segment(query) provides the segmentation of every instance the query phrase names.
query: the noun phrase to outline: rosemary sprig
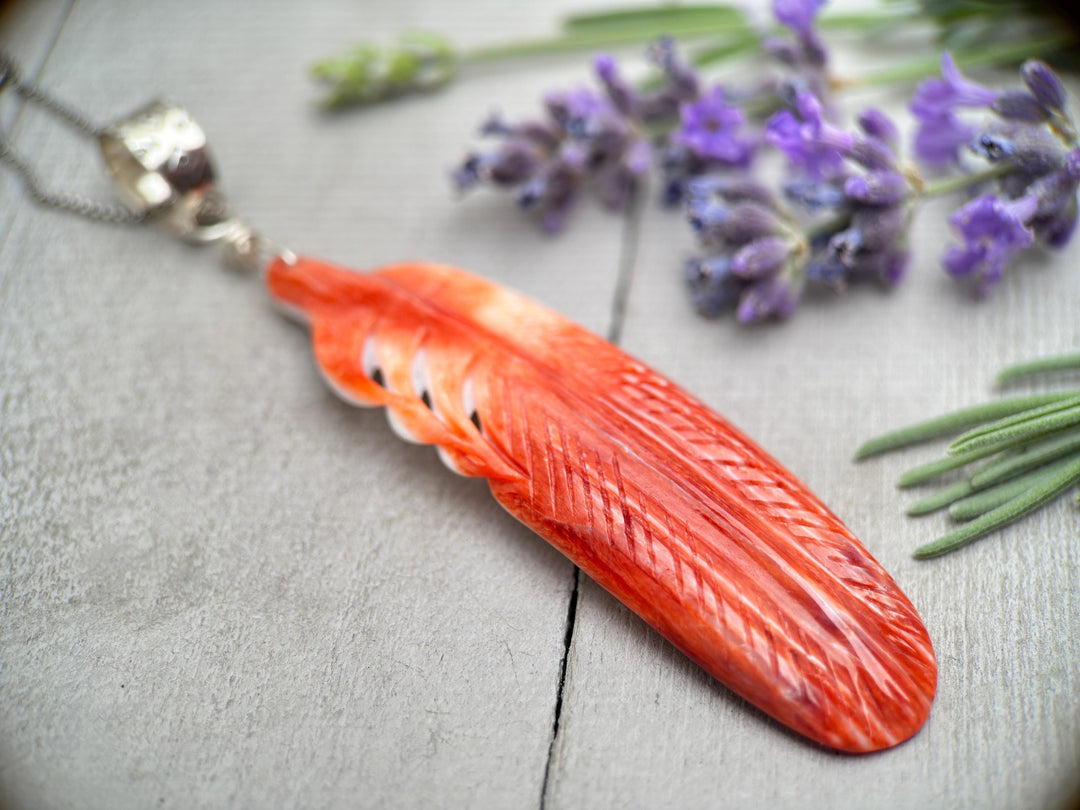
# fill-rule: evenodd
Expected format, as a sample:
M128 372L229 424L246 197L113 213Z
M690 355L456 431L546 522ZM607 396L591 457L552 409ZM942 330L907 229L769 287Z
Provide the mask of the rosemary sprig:
M967 472L964 477L908 506L907 515L924 515L947 507L952 520L965 523L914 552L917 558L938 556L984 536L1032 512L1080 481L1080 390L1014 397L966 408L880 436L861 445L856 452L856 460L958 433L943 457L908 470L899 478L898 487L909 487L984 459L990 460ZM1080 369L1080 354L1030 361L1004 369L998 377L999 383L1046 372Z

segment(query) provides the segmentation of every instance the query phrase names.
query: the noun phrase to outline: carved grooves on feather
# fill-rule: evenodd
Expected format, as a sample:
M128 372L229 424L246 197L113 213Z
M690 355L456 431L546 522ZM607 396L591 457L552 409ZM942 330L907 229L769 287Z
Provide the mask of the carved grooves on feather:
M681 441L693 443L703 451L694 460L701 468L701 480L724 482L734 494L757 506L757 511L784 525L803 542L773 544L773 553L786 559L794 570L796 557L803 566L822 568L861 595L860 603L870 602L883 618L876 628L913 662L925 663L931 645L910 603L880 566L869 567L869 559L840 520L804 487L794 486L791 474L749 442L732 426L726 424L722 442L715 439L717 415L702 411L701 407L676 387L649 371L622 374L622 384L614 394L633 402L629 407L612 410L619 415L632 415L646 424L637 426L644 435L673 434ZM924 684L933 694L933 681Z
M857 666L838 674L833 667L836 651L827 652L820 640L811 637L788 618L799 608L781 609L768 590L745 587L746 583L734 583L725 573L740 569L704 558L693 540L696 534L684 524L677 525L666 509L646 492L619 484L618 463L604 464L596 454L594 470L596 485L604 495L604 533L612 544L621 540L625 545L623 553L632 559L646 557L654 564L657 558L656 537L651 524L660 523L669 534L669 543L660 543L676 574L673 589L661 579L656 587L671 591L670 596L706 616L725 629L731 650L746 650L746 666L760 670L778 695L766 701L754 688L739 689L738 674L746 671L739 665L731 674L730 685L771 712L784 716L782 704L785 697L806 704L810 713L828 712L830 704L863 706L862 721L855 726L845 718L833 718L851 727L850 734L881 739L889 733L883 728L880 704L869 710L864 705L874 692L866 688L864 672ZM590 471L585 465L580 476L588 481ZM648 616L648 607L631 605ZM612 525L622 512L622 526ZM717 663L710 660L708 668L713 671ZM746 566L753 571L754 565L747 559ZM640 542L635 542L635 532L639 533Z
M717 473L727 487L719 486L716 491L700 491L704 502L738 501L740 497L776 515L779 506L786 512L779 519L791 518L799 525L812 527L815 531L795 540L779 536L774 522L761 520L751 513L741 516L748 526L724 532L730 538L744 538L741 548L771 580L788 593L801 592L806 597L793 609L810 609L819 625L831 628L835 636L844 638L851 649L861 649L876 659L876 667L897 694L909 695L912 691L929 704L928 690L932 695L934 681L920 677L919 670L926 668L929 645L909 603L902 595L892 598L887 594L896 587L882 570L876 578L871 577L871 584L880 598L875 602L880 614L878 621L870 622L859 618L866 609L849 593L823 590L816 578L802 573L806 569L818 571L828 581L825 567L797 541L824 543L823 551L833 550L835 558L845 563L839 572L849 579L856 573L861 575L860 582L873 572L863 566L852 565L852 558L862 561L864 553L853 545L854 541L835 517L813 499L805 506L787 497L795 487L786 477L790 475L776 465L769 465L758 449L744 445L731 453L742 453L745 461L678 477L680 482L710 480L710 474ZM874 698L877 717L884 708L873 685L866 680L865 673L860 670L850 680L851 698L857 705ZM634 558L634 522L625 510L628 502L625 491L617 484L615 488L624 517L623 532L628 540L627 555ZM798 637L812 660L825 661L831 668L832 660L820 658L820 644L809 644L804 633L795 633L790 622L779 628L787 637ZM602 410L608 408L613 421L631 421L627 414L640 413L636 408L614 408L603 402L593 403ZM696 563L692 569L697 574L694 593L699 602L704 603L700 573L702 565L697 552L690 546L689 555ZM701 445L703 436L716 433L716 425L707 420L702 424L693 424L695 444ZM888 638L896 632L902 639L900 653L914 668L894 659L895 651L891 643L882 645L882 637ZM682 394L669 385L666 396L685 404ZM702 408L680 408L677 403L671 410L697 416ZM631 432L647 438L657 434L631 425ZM780 679L785 675L774 656L774 676ZM680 538L677 532L671 540L693 538L695 533L686 530ZM765 487L778 488L780 495L762 495ZM719 588L713 587L707 595L719 602ZM757 544L762 541L768 543L773 553L766 551ZM768 625L761 617L765 635L772 638ZM645 411L653 410L650 403L641 403L640 396L634 404L646 405ZM715 572L719 566L706 564L705 571ZM612 472L617 483L620 479L616 463ZM603 465L598 464L597 473L603 482ZM835 548L848 552L836 557ZM750 634L749 639L757 648L757 639ZM894 629L889 626L893 621L901 625ZM729 593L735 590L729 583L726 589ZM776 611L781 618L787 615L784 611ZM777 560L785 563L782 571ZM743 632L743 641L747 640L748 634ZM611 505L605 501L605 511ZM709 467L707 457L703 465ZM664 424L656 426L663 431ZM690 467L696 460L689 460Z
M814 732L815 726L843 727L846 740L898 741L887 722L911 714L904 737L920 725L934 688L932 651L913 609L884 572L869 559L836 517L763 452L676 387L606 343L544 309L494 287L476 278L440 267L402 266L363 276L322 267L309 278L287 268L269 279L276 295L310 312L319 363L331 384L351 400L387 406L419 441L440 445L462 473L490 478L493 493L510 511L542 534L732 688L790 725L829 744L849 747ZM699 625L681 628L676 605L727 639L724 659L694 644ZM467 380L474 380L482 431L470 420L462 401ZM363 366L372 346L386 386L380 386ZM864 617L868 602L877 610L877 620ZM659 497L683 507L675 515ZM529 424L537 411L545 417L542 425ZM429 390L430 409L417 388ZM862 602L845 588L859 588Z
M585 483L593 480L601 501L599 510L592 510L593 498L584 496L586 523L610 545L624 543L620 553L640 563L644 554L651 564L642 569L656 573L656 537L667 535L669 541L660 543L677 575L675 587L659 578L655 586L668 590L668 599L693 607L728 630L733 648L750 647L764 662L765 675L775 682L787 683L778 690L796 693L811 703L812 681L838 684L850 703L861 706L873 692L863 687L865 675L857 666L849 678L832 677L832 656L825 653L822 645L786 619L790 613L805 610L796 605L786 611L778 608L768 591L754 590L754 599L747 599L744 583L733 583L721 572L760 567L770 561L744 559L744 565L717 564L715 559L705 559L696 541L698 534L683 523L677 529L670 513L644 490L628 489L615 456L608 463L594 450L592 470L584 447L574 448L564 423L546 420L539 431L532 428L520 392L505 409L504 427L510 436L522 436L527 446L523 463L531 472L529 498L536 512L551 514L557 501L576 506L575 478ZM609 587L619 561L590 565L579 556L578 562ZM888 734L881 726L880 705L867 719L865 732L882 738ZM588 548L599 560L598 545L587 542L577 548ZM647 606L630 604L641 614L656 616ZM611 588L632 603L628 588ZM533 447L531 436L543 436L543 446ZM546 495L543 505L536 501L537 488ZM576 433L586 436L590 428L583 423ZM834 698L818 700L819 704L842 703ZM777 649L799 648L782 657ZM781 582L785 579L769 573L768 580ZM568 408L568 415L580 414L581 408ZM602 437L595 437L594 446L605 446ZM796 656L804 662L800 668L791 661ZM699 528L724 531L716 524ZM575 547L563 549L573 557ZM858 637L853 644L866 646ZM541 534L552 535L536 525ZM780 712L774 702L769 708ZM641 543L634 535L641 532ZM729 600L737 603L728 609Z

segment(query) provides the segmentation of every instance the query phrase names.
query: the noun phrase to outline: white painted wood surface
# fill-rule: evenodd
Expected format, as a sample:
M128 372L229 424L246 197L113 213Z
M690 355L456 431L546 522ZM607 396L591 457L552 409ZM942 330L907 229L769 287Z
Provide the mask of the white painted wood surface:
M1080 796L1080 545L1076 507L1064 500L1026 522L938 562L914 562L909 552L941 529L939 520L908 521L892 481L931 449L856 465L849 460L860 439L899 424L988 397L993 372L1007 362L1080 346L1080 244L1028 266L988 300L973 304L942 276L935 259L947 237L942 205L919 215L912 278L892 295L857 289L844 300L814 300L786 326L749 329L690 317L678 267L691 242L682 221L647 204L637 225L585 206L560 240L545 239L504 200L485 195L455 204L444 176L491 108L526 114L544 89L584 80L583 58L483 73L437 96L334 117L319 113L305 67L361 37L385 38L418 25L447 32L463 47L553 32L558 14L583 3L460 2L92 3L17 3L0 15L0 40L53 91L108 120L159 94L184 102L208 132L231 199L248 218L292 248L362 268L409 257L456 263L528 293L602 333L611 328L621 267L630 283L621 343L735 420L807 481L854 529L922 611L941 665L938 698L927 727L907 745L869 758L831 754L800 740L726 692L596 586L581 582L556 740L551 739L574 568L497 508L482 483L449 475L429 450L399 443L378 413L344 407L318 381L303 332L274 314L254 280L222 270L213 254L174 244L157 231L100 226L28 206L10 175L0 181L0 808L291 807L534 807L546 807L1024 808L1068 806ZM7 98L0 114L48 182L108 197L94 150L36 111L17 111Z

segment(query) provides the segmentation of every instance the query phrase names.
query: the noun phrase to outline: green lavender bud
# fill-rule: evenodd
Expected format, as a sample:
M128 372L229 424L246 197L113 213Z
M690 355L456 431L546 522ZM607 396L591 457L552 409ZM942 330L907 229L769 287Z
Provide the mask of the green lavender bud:
M382 46L364 42L343 55L318 62L312 68L312 75L329 86L329 92L323 103L329 107L374 103L409 93L429 91L445 85L455 77L457 65L457 57L450 43L443 37L427 33L415 33L402 36L394 46Z

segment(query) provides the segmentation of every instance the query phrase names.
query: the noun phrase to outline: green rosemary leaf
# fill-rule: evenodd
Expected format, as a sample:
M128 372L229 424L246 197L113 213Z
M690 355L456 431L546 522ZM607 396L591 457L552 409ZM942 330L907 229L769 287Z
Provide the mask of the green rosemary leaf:
M906 513L910 516L920 516L936 511L970 495L973 489L970 479L963 479L958 482L912 504L907 508Z
M915 550L915 557L920 558L934 557L956 549L997 529L1029 513L1055 497L1080 480L1080 460L1076 460L1046 480L959 528Z
M1057 412L1064 408L1072 407L1080 403L1080 392L1072 391L1064 394L1057 399L1040 406L1008 416L991 423L975 428L960 436L955 440L953 444L978 436L1024 422L1028 420Z
M1072 354L1038 359L1017 364L1007 367L998 374L996 381L999 386L1007 384L1024 377L1047 372L1061 371L1080 370L1080 354Z
M952 517L957 520L964 521L975 518L1011 500L1022 493L1050 479L1068 466L1073 464L1080 458L1080 454L1074 454L1055 463L1034 470L992 487L978 491L971 495L953 503L949 510Z
M1005 481L1015 476L1044 466L1048 463L1080 449L1080 427L1054 433L1042 441L1020 447L975 471L970 478L973 488L977 490Z
M949 454L957 454L980 448L993 447L1000 449L1036 440L1056 431L1075 426L1080 425L1080 398L1077 398L1076 403L1068 407L1069 400L1063 400L1055 411L1025 418L997 428L990 426L972 431L956 439L948 448Z
M855 455L856 461L878 454L957 433L969 427L998 419L1062 400L1071 394L1040 394L995 401L963 409L873 438L859 447Z
M906 488L933 478L941 474L964 466L971 462L985 458L998 452L1000 448L991 447L989 448L977 448L967 453L951 455L913 468L902 474L898 480L897 487Z

